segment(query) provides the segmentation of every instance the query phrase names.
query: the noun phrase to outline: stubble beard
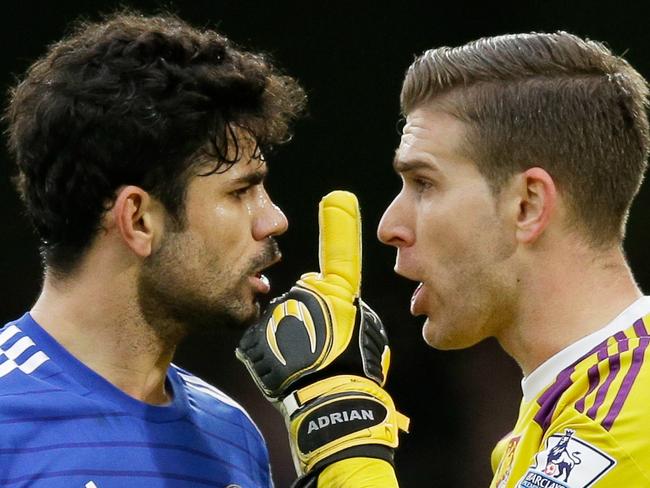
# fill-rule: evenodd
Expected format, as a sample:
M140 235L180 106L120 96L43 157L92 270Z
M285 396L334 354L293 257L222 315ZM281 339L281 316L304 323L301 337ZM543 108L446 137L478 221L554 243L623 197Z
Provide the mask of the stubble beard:
M451 274L455 277L453 288L447 289L445 293L436 297L437 303L444 312L424 321L422 332L425 342L436 349L443 350L454 350L468 348L489 337L498 335L501 329L514 321L513 297L516 293L516 286L507 270L507 262L514 254L515 248L511 242L502 238L503 233L496 233L490 247L493 251L487 256L477 256L468 264L468 258L458 260L458 264Z
M268 263L278 253L277 246L273 240L262 254L253 259L245 270L234 270L216 256L207 256L181 233L166 236L161 246L143 265L138 284L138 299L140 308L145 320L162 341L170 345L176 345L190 334L214 339L225 328L241 330L258 320L260 315L260 304L252 294L248 280L251 274ZM203 273L185 264L189 262L202 263ZM187 256L188 249L193 249L200 256Z

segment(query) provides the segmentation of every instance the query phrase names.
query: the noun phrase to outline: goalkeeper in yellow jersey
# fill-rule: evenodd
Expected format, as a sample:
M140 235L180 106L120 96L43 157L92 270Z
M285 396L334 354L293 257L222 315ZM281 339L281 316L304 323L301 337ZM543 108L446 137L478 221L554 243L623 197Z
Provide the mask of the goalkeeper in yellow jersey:
M650 487L650 423L646 422L650 395L650 301L636 284L622 250L626 218L646 169L649 143L647 82L630 64L600 43L559 32L509 35L483 39L455 48L439 48L425 52L407 70L400 101L406 122L393 165L404 186L384 214L378 229L379 240L398 249L395 272L417 283L410 303L411 314L426 317L422 334L429 345L444 350L463 348L493 336L523 369L523 395L518 422L493 451L493 488ZM273 304L261 323L248 331L238 350L264 392L285 414L302 486L349 488L394 487L398 485L390 463L400 430L408 424L383 388L389 351L381 321L359 300L358 273L351 249L361 248L353 226L329 232L339 216L350 225L351 203L344 198L338 210L321 217L321 273L304 275L295 287Z
M493 451L494 488L517 487L527 488L650 487L650 423L646 420L650 396L650 298L643 296L628 267L622 248L626 216L645 172L649 143L647 109L648 85L641 75L602 44L560 32L552 34L509 35L479 40L457 48L441 48L426 52L408 68L400 98L406 122L393 165L404 185L383 216L378 231L379 239L397 249L396 272L418 283L410 303L411 314L426 316L422 334L429 345L443 350L467 347L494 336L523 370L523 399L517 424Z

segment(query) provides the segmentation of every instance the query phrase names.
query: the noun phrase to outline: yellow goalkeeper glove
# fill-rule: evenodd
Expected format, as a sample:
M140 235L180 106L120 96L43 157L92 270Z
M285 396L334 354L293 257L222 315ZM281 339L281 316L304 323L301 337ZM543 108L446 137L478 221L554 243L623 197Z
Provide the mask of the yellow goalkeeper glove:
M236 351L238 358L244 362L259 388L283 413L288 426L293 456L299 474L314 473L335 461L352 457L375 457L392 462L393 449L397 447L399 430L407 431L409 420L397 411L389 394L383 390L390 362L390 350L384 326L378 316L359 298L361 275L361 222L357 199L351 192L335 191L323 198L319 206L320 241L319 246L320 273L306 273L290 291L273 300L259 322L246 331Z

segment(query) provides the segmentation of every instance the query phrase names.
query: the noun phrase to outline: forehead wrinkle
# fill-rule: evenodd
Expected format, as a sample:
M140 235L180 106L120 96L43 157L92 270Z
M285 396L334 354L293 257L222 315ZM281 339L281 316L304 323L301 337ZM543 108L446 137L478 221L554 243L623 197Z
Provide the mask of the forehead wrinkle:
M436 171L441 172L446 167L447 163L455 161L459 158L466 159L473 159L466 154L463 145L465 133L463 130L464 124L451 116L443 112L424 110L419 110L407 116L408 123L404 127L399 146L396 150L393 163L394 170L399 173L420 170ZM460 128L456 123L461 123Z
M423 169L428 170L439 171L439 167L436 160L436 156L424 148L420 148L416 147L417 137L413 135L410 135L414 142L405 146L404 142L396 149L393 161L393 167L396 172L401 173Z
M416 160L426 161L427 159L432 160L434 156L429 153L427 146L435 137L430 128L422 124L417 120L410 122L404 127L399 146L396 151L396 159L405 161ZM416 157L409 155L409 153L417 153ZM423 154L430 157L422 157ZM434 160L430 162L434 165Z

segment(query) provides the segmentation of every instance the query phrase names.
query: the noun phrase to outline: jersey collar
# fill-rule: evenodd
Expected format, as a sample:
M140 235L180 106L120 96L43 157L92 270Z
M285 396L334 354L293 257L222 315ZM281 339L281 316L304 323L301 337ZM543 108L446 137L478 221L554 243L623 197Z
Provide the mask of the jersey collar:
M521 383L524 399L527 403L533 399L547 386L552 382L561 371L568 367L587 353L596 346L614 334L630 327L634 321L650 313L650 296L644 296L639 298L629 306L614 319L602 328L591 334L580 339L554 355L528 375L523 378Z

